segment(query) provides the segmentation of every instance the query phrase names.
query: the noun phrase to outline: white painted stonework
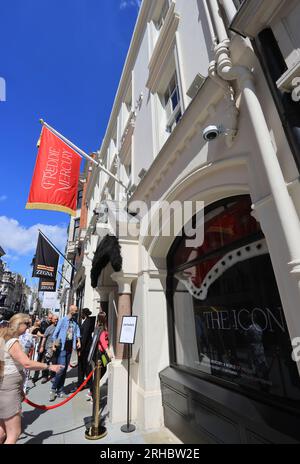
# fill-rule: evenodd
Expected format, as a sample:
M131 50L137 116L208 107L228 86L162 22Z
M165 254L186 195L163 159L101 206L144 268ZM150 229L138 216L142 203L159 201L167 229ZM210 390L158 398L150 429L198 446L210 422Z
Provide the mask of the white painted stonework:
M131 184L135 186L131 192L130 201L139 200L149 203L157 200L178 201L196 200L204 201L206 206L226 197L243 194L250 194L253 206L253 214L260 224L266 239L263 244L263 253L270 253L291 339L300 335L300 228L299 224L300 202L299 175L276 109L264 77L249 40L232 33L217 46L219 35L223 38L226 30L213 14L207 17L207 11L213 12L214 1L180 0L170 2L170 13L160 32L156 28L153 18L158 0L143 0L141 8L107 129L99 154L109 170L114 155L121 152L121 181L130 183L126 174L131 163ZM132 295L132 314L139 316L131 364L132 383L131 397L131 420L144 429L154 429L163 426L163 414L159 373L169 365L169 356L166 291L166 257L175 237L150 236L121 239L124 275L131 276L131 283L124 285L123 291ZM114 336L117 313L116 282L99 281L97 292L90 288L89 276L93 254L102 237L106 225L98 223L93 212L97 205L112 193L107 193L108 176L93 168L87 194L89 226L84 243L85 306L92 308L94 314L98 313L101 289L109 303L109 323L111 340ZM108 380L108 395L109 417L112 422L126 422L127 360L113 360L109 367ZM176 69L182 117L171 133L165 131L167 123L161 96ZM237 113L237 134L229 145L222 135L212 142L203 141L202 130L209 125L230 125L228 92L233 95ZM127 123L123 105L127 98L131 87L131 104L136 116L129 137L124 132ZM192 100L186 94L198 72L206 79ZM115 192L120 200L124 198L124 189L116 187ZM126 157L122 151L122 144L126 140ZM165 41L159 39L159 33L164 33ZM192 325L192 317L184 322ZM211 34L214 23L215 37ZM145 174L139 178L142 168Z

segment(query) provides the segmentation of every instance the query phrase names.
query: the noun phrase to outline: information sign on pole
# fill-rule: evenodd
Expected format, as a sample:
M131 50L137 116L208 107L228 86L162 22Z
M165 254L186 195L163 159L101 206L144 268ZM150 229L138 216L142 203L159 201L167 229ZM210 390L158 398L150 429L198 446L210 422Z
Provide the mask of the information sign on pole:
M137 318L137 316L123 316L121 330L120 335L120 339L119 343L124 344L134 344L136 328Z
M130 378L130 368L131 348L134 343L135 339L135 335L137 322L137 316L123 316L122 320L122 324L120 333L119 344L126 344L128 347L127 357L128 361L128 374L127 397L127 423L121 426L121 431L127 433L133 432L136 426L130 423L130 384L129 386Z

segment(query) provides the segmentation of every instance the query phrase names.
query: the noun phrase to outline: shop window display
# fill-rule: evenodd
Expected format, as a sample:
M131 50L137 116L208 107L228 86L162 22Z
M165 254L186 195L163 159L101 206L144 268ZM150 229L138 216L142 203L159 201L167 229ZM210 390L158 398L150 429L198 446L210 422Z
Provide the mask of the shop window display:
M248 196L229 198L212 206L205 213L204 243L196 249L185 247L186 240L184 236L176 241L169 254L169 289L172 295L171 302L173 312L175 352L174 364L190 370L194 373L209 375L211 379L225 381L245 391L255 391L293 402L300 400L300 381L296 365L291 356L292 348L281 302L266 241L258 223L251 214L251 202Z

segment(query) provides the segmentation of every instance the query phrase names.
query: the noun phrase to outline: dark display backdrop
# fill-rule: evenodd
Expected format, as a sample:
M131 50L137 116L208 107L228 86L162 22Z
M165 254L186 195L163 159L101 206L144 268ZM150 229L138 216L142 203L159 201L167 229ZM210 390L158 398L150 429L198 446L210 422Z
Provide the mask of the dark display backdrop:
M214 252L207 255L198 252L199 262L181 264L180 269L172 268L172 274L177 276L172 279L173 305L173 315L175 326L175 363L186 368L209 374L211 378L222 379L243 388L244 391L254 391L294 401L300 406L300 381L296 365L291 356L292 348L272 265L263 236L257 236L257 228L252 227L247 242L247 235L238 234L235 241L232 235L230 247L215 247ZM236 217L236 221L246 217L246 210L251 211L250 204L243 199L240 214ZM173 263L183 263L182 254L184 247L182 243L176 248L181 258L174 253ZM222 221L219 221L220 234L222 230ZM230 264L230 259L237 261ZM238 211L237 204L233 208ZM218 244L218 236L214 242ZM252 230L256 235L251 235Z
M231 381L249 388L270 393L288 399L300 400L300 381L295 363L291 357L292 348L269 256L264 255L236 264L225 272L222 277L210 286L207 297L204 302L192 297L195 326L195 331L193 335L196 339L199 357L191 367L207 373L209 368L211 375ZM174 279L174 285L178 285L178 280ZM178 295L175 290L174 299ZM181 329L177 328L179 336Z

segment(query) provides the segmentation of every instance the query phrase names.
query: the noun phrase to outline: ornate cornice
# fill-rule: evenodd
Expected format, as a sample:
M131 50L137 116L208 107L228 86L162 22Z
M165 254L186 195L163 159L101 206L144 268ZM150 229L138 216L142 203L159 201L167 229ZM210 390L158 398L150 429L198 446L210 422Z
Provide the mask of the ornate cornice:
M153 0L143 0L133 34L118 87L112 109L106 131L99 152L99 159L105 159L110 141L113 136L114 129L124 96L128 87L128 83L131 79L131 75L140 47L149 18L153 9L154 4ZM99 169L95 165L90 179L87 191L87 201L89 202L99 175Z
M149 70L149 76L146 85L150 90L153 93L157 92L162 73L163 67L175 42L175 34L177 30L180 18L179 14L175 12L175 3L172 1L164 23L155 46L148 66Z
M143 0L137 21L129 48L122 74L120 80L113 106L107 129L100 151L105 153L113 133L118 114L119 113L123 98L126 92L128 84L131 78L131 74L138 54L144 31L146 28L148 19L151 13L151 9L153 8L153 0Z
M150 198L152 193L164 179L170 169L179 158L181 154L186 148L194 137L196 133L200 131L203 124L209 115L210 109L217 104L223 98L224 94L222 89L211 78L207 78L205 82L184 113L182 118L169 137L156 158L154 160L150 167L130 199L132 201L137 199L146 201Z
M286 6L287 0L247 0L242 5L233 20L230 26L230 29L244 36L253 38L264 28L270 23L279 10Z

